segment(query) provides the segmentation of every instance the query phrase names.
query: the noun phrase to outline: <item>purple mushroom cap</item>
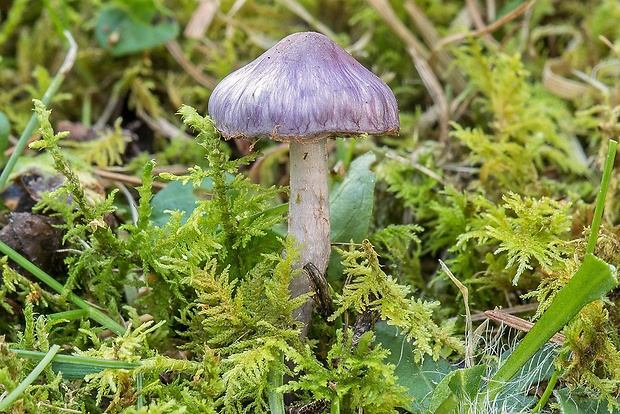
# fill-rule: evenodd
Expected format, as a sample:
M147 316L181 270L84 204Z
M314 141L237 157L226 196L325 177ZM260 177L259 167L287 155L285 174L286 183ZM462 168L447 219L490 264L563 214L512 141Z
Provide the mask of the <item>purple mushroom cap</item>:
M309 142L330 136L355 136L363 134L396 134L400 130L397 103L391 90L382 80L359 63L348 53L326 36L313 32L302 32L287 36L252 62L225 77L213 90L208 105L208 111L217 128L225 138L242 138L252 140L265 137L281 141Z

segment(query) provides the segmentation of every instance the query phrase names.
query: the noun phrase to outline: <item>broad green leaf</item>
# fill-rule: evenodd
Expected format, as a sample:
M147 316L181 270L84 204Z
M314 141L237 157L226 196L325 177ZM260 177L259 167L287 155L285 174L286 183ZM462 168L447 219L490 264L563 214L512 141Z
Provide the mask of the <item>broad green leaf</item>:
M207 198L212 190L212 180L206 177L200 187L194 188L191 183L184 184L180 181L172 181L167 184L166 187L154 195L151 201L152 211L151 220L158 226L163 227L171 215L165 211L174 211L176 210L185 212L182 222L185 222L196 206L196 202ZM242 219L242 221L251 221L262 216L273 216L285 213L288 207L285 203L270 208L264 211ZM279 236L284 237L286 232L278 232L279 229L274 229ZM227 181L231 181L234 177L227 173ZM234 197L237 193L233 192L230 195Z
M553 392L559 406L561 414L577 414L600 413L618 414L620 410L614 409L610 411L605 401L592 399L579 394L578 390L572 392L566 388L555 390Z
M151 217L152 222L162 228L171 216L165 211L174 211L176 210L185 212L183 223L195 208L196 202L205 198L205 194L200 194L212 190L212 181L206 178L200 187L194 188L191 183L184 184L180 181L172 181L167 184L166 187L153 196L151 203L153 210Z
M350 168L341 183L331 190L330 203L331 241L345 243L354 242L361 243L368 235L374 203L375 175L370 169L376 158L375 153L369 152L357 158L351 163ZM328 280L338 280L342 272L342 266L338 255L331 255L328 271Z
M482 365L476 365L469 368L465 368L457 370L450 380L448 386L455 396L456 395L459 400L474 401L478 392L481 379L486 367Z
M413 401L407 409L412 412L427 412L430 402L430 397L437 385L446 375L454 369L452 365L444 360L434 361L430 358L425 358L422 363L416 363L414 357L414 347L411 342L407 341L404 335L399 334L397 327L389 325L385 322L379 322L376 326L376 342L382 343L382 347L390 350L390 354L385 361L395 365L395 373L398 379L397 383L408 388L408 392Z
M500 410L504 408L509 412L527 412L538 402L538 397L531 394L531 389L537 389L542 384L548 383L554 371L557 354L560 347L557 345L547 343L521 369L510 382L507 383L500 394L491 401L485 401L486 395L479 395L479 401L484 401L485 407L492 407L496 410ZM511 351L507 350L500 356L499 361L505 361L509 356Z
M368 236L374 201L375 175L370 169L376 158L374 153L368 152L353 161L341 184L331 191L330 201L331 231L331 242L348 242L353 241L359 243Z
M436 387L430 399L430 405L427 411L433 413L441 414L451 412L456 409L465 409L465 412L499 412L503 409L513 412L524 412L535 404L536 399L528 394L533 387L548 380L553 371L555 351L553 347L546 347L539 351L533 358L531 363L524 366L510 383L504 388L499 396L491 401L485 400L485 395L480 393L482 376L488 373L488 367L484 365L477 365L471 368L459 369L447 374ZM485 409L477 409L479 404L483 404Z
M154 10L150 13L136 13L128 8L113 5L102 9L97 19L96 28L96 37L101 47L107 50L114 56L120 56L144 50L164 43L176 37L179 31L179 25L172 17L170 12L165 9Z
M457 374L458 370L456 370L449 373L439 382L431 395L430 402L428 409L428 413L437 414L443 413L446 414L451 413L454 409L458 408L458 400L450 388L449 384L453 377Z
M456 370L448 374L437 386L431 397L431 401L429 409L430 412L439 414L448 413L459 408L460 403L474 402L478 393L481 380L486 368L484 365L477 365L472 367Z

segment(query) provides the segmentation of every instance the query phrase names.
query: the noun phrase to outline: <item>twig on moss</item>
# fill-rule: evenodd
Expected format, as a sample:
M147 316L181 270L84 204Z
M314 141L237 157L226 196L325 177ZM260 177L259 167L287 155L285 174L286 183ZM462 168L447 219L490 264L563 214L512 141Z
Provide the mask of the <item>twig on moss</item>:
M142 184L142 180L135 176L110 171L103 169L97 168L93 170L94 174L95 174L102 178L112 180L116 182L128 184L138 186ZM157 182L153 182L152 187L158 189L162 189L166 187L167 183ZM183 170L186 172L187 168Z

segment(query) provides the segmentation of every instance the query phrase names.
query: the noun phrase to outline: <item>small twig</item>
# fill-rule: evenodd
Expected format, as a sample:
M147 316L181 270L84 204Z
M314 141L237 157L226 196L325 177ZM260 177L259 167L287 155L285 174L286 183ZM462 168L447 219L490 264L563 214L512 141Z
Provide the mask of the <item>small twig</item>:
M76 42L71 34L68 30L64 30L63 32L69 44L69 49L65 58L58 72L59 75L65 76L72 68L77 56L78 46Z
M412 161L406 158L399 155L388 152L384 155L388 158L400 162L407 164L425 174L434 179L444 186L447 185L446 181L440 176L436 173L428 168L418 163Z
M170 138L181 138L185 140L191 141L195 140L191 136L182 131L175 125L166 119L162 117L158 117L154 118L149 115L143 110L138 110L137 113L138 117L142 120L147 124L149 128L160 133L164 136Z
M99 130L103 128L107 123L118 106L121 100L119 96L115 93L113 93L108 100L104 109L96 122L93 127L95 130Z
M334 312L334 306L329 286L324 275L317 269L315 265L309 262L303 266L303 269L306 273L310 282L311 287L314 292L313 298L317 305L317 311L329 325L334 323L333 321L329 322L329 318Z
M476 29L479 31L484 29L485 25L483 20L474 2L474 0L466 0L466 6L472 20Z
M379 15L391 28L402 41L409 47L414 48L421 57L427 60L430 58L431 54L428 48L422 44L404 24L398 17L387 0L366 0L375 10Z
M404 1L404 7L409 17L424 40L426 45L436 45L442 38L432 21L428 18L423 9L411 0ZM454 59L452 55L446 51L440 51L433 56L441 64L443 69L449 69L452 65ZM463 89L466 84L464 77L457 71L453 71L451 74L458 83L459 87L458 89ZM429 65L433 68L433 61L429 59Z
M483 31L486 26L480 13L473 0L466 0L467 9L471 17L475 27L479 31ZM497 45L499 43L492 38L489 33L484 33L485 38L489 43Z
M505 313L501 311L497 310L490 310L483 312L487 317L492 320L503 323L508 326L515 329L519 330L523 332L529 332L534 324L519 317ZM566 338L563 334L559 333L555 333L548 341L562 346Z
M472 32L453 34L442 39L435 47L433 53L435 53L451 43L459 41L469 37L478 37L494 31L524 13L534 5L537 0L532 0L527 3L525 3L516 8L511 12L507 14L500 19L485 27L483 29Z
M4 151L4 155L8 157L10 157L15 151L17 142L14 143L16 144L12 146ZM36 134L32 136L27 140L27 144L31 144L30 143L35 141L40 138L40 134Z
M548 60L543 66L542 83L544 87L555 95L565 99L575 99L587 95L590 90L589 86L583 83L562 76L562 73L570 72L570 63L562 60L558 58Z
M346 344L348 341L349 322L349 312L345 310L344 314L343 315L343 344ZM353 276L350 273L345 280L343 287L343 291L346 286L350 284Z
M277 157L288 152L288 143L281 143L263 152L261 156L252 164L249 170L248 175L252 181L257 183L261 182L261 172L262 166L266 160L272 157ZM238 142L242 142L241 140L237 140Z
M39 407L45 407L51 409L47 412L50 412L52 409L56 411L71 413L82 413L82 411L66 408L54 406L52 405L41 401L36 405Z
M348 247L351 246L360 247L363 245L360 243L342 242L331 242L331 245L334 246L344 246Z
M70 248L66 248L64 249L57 249L56 252L61 253L72 253L78 255L82 254L85 252L82 250Z
M619 62L620 62L620 53L616 48L612 42L603 35L599 35L598 37L612 52L615 55Z
M226 23L226 33L225 35L227 39L233 36L233 32L235 28L234 20L233 18L235 14L239 12L246 2L248 0L235 0L235 1L226 14L218 13Z
M610 60L600 62L594 66L592 68L591 73L591 77L596 79L598 76L599 72L603 71L607 69L612 69L612 68L616 69L615 73L617 73L617 70L620 65L620 60L619 58L615 58Z
M305 404L292 407L288 408L288 414L316 414L325 412L330 406L330 402L324 399L318 399L320 400L315 400Z
M590 85L604 94L609 94L609 87L603 83L599 81L593 76L589 76L583 72L575 69L571 67L570 71L574 76L580 79L586 83Z
M129 190L123 183L119 181L115 181L114 184L123 194L127 201L130 208L132 219L132 223L136 226L139 218L139 216L134 198Z
M501 313L513 315L522 313L535 311L539 305L538 303L529 303L527 304L519 305L507 308L502 308ZM482 321L488 319L487 315L483 311L472 315L472 322Z
M445 171L451 171L463 174L477 174L481 171L479 167L471 167L454 164L446 164L441 167Z
M492 21L496 19L497 10L496 9L496 4L494 0L487 0L486 2L487 16L487 21Z
M530 24L534 8L530 8L525 11L521 28L520 43L518 51L522 51L526 50L526 46L528 42L528 38L530 33ZM494 20L496 19L491 19Z
M457 287L462 294L465 310L465 339L466 343L465 366L467 368L474 366L474 361L473 356L474 352L473 341L473 336L472 317L469 305L469 299L468 288L455 277L445 263L441 260L438 260L442 269Z
M203 86L209 89L213 89L217 83L215 79L201 72L193 63L186 59L179 43L175 40L166 41L166 48L175 60L193 79Z
M439 140L443 145L447 144L449 136L448 133L449 129L450 113L448 104L444 95L444 92L439 81L435 75L427 61L421 58L421 57L414 48L409 47L407 50L412 58L415 66L423 82L436 105L437 105L439 117Z
M81 245L84 249L85 250L91 249L92 248L86 241L79 237L77 237L76 240L77 243Z
M315 29L325 35L333 39L337 38L336 34L328 27L324 24L318 19L311 15L311 13L306 9L301 4L294 0L276 0L282 4Z
M448 113L449 113L449 120L458 120L469 107L471 100L476 96L476 92L474 91L472 86L470 86L450 102ZM420 117L417 123L416 127L420 135L424 135L440 118L440 110L439 106L435 104L427 109L425 111Z
M188 167L184 165L165 165L167 166L157 167L153 168L152 174L155 176L161 175L159 174L163 173L168 173L176 175L184 175L188 174Z
M218 9L220 4L219 0L201 0L195 10L185 28L184 33L184 37L195 39L202 39L205 35L206 31L210 25Z
M365 32L352 44L346 47L345 50L351 54L354 54L365 48L368 43L372 40L374 29L373 25L370 29Z
M138 186L142 185L142 180L137 177L113 172L101 169L94 169L94 173L102 178L124 183ZM165 188L166 184L159 182L153 182L152 185L153 188L161 189Z

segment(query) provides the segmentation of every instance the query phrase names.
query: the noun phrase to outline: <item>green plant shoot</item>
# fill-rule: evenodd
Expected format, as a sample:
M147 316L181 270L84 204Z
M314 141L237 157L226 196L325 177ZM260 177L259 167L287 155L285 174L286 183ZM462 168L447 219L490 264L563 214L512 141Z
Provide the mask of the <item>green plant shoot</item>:
M503 387L550 338L563 327L587 304L602 297L618 285L616 269L593 255L594 247L598 233L606 193L616 152L617 141L610 141L601 187L597 199L592 227L585 258L578 270L565 287L559 291L550 306L542 315L508 359L493 377L488 387L488 396L490 400L494 399Z

